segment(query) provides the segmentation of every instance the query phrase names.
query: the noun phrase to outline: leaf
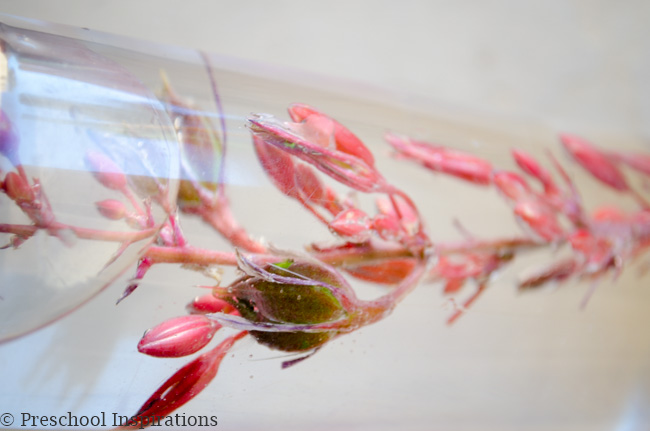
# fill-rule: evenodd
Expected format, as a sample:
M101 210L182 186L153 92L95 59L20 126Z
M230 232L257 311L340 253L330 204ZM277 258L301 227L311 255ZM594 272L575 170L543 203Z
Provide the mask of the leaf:
M281 268L286 269L290 268L294 261L292 260L294 259L286 259L283 261L272 264L275 266Z

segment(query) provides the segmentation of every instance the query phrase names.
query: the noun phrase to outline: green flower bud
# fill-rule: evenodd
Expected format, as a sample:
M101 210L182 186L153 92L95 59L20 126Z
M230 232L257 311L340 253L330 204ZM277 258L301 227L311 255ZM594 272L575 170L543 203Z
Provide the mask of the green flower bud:
M286 351L303 351L313 349L323 344L339 333L336 322L344 325L348 320L350 310L354 309L356 298L344 279L333 270L320 263L306 260L295 261L291 260L259 266L241 256L240 267L247 274L240 278L227 288L216 290L218 296L234 306L242 317L258 327L272 330L251 330L250 333L261 343L275 349ZM317 325L332 323L331 329L319 330ZM300 329L293 332L292 325Z

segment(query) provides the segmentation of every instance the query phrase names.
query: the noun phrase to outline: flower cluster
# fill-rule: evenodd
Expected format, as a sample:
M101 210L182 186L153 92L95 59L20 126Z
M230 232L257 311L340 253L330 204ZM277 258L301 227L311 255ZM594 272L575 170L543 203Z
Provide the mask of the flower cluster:
M603 207L589 214L583 206L577 189L560 163L549 152L549 162L562 180L561 185L540 161L519 149L511 152L520 172L499 169L480 157L450 148L391 133L385 137L398 159L411 161L431 171L482 187L494 187L512 209L513 218L523 227L521 236L510 238L469 238L456 244L431 240L416 204L406 192L396 187L378 170L371 150L348 129L327 115L303 103L289 106L289 122L264 114L252 115L247 124L261 166L280 193L295 201L329 229L338 241L333 245L307 244L303 253L276 252L248 234L231 212L222 177L226 145L225 127L219 134L207 118L176 94L165 77L161 99L166 105L182 147L182 179L175 208L166 201L166 185L151 178L130 177L107 153L91 150L84 161L98 183L119 195L95 203L99 214L109 220L125 222L133 231L122 233L85 229L58 223L38 179L28 179L18 157L18 139L8 116L0 110L0 152L15 169L0 175L0 190L31 220L29 225L0 224L0 232L12 234L8 247L18 247L40 229L65 241L60 231L72 231L78 239L117 241L123 246L155 233L155 242L140 256L134 277L118 302L129 296L154 264L173 263L205 273L217 281L208 294L195 298L187 307L188 314L161 323L145 333L137 347L144 354L162 358L189 356L206 348L224 327L237 330L211 349L197 357L169 378L143 405L134 416L167 415L200 393L216 375L222 359L238 340L248 335L271 349L304 354L301 358L283 363L286 368L310 356L333 339L383 319L421 282L442 282L444 295L458 295L470 279L475 290L448 319L449 324L457 320L487 287L493 274L527 250L567 245L572 252L570 257L554 262L520 282L519 289L530 289L552 281L563 281L572 277L597 278L610 271L620 271L624 263L646 250L650 244L650 207L640 192L631 187L623 170L628 169L650 176L650 156L603 151L578 136L560 135L560 141L571 157L600 183L635 199L640 208L630 214L614 207ZM199 249L188 244L182 232L180 216L197 215L231 243L232 249L225 251ZM389 287L375 300L360 300L344 275ZM342 188L374 196L375 212L363 209L349 196L336 191ZM216 266L237 266L240 276L223 287ZM167 210L167 218L158 230L151 209L152 200ZM133 191L144 187L152 191L145 200Z

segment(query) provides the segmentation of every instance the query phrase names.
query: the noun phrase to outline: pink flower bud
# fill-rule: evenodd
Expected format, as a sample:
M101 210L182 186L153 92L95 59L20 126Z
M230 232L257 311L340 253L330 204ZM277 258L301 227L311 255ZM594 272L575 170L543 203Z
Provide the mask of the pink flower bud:
M518 166L526 173L538 179L543 185L546 194L558 194L558 189L549 172L542 167L532 156L520 150L513 150L512 153L514 159Z
M577 254L582 256L586 271L593 272L603 269L609 265L613 258L613 247L608 239L601 237L595 236L586 229L580 229L575 232L569 237L569 241L573 249Z
M371 233L371 222L366 213L356 208L352 208L341 212L337 216L329 225L330 230L336 234L342 236L347 240L353 242L363 242L369 240Z
M558 221L555 213L546 206L535 200L525 200L520 202L514 207L514 214L538 236L545 241L552 242L560 239L565 235Z
M412 202L406 200L400 196L393 196L392 199L381 197L376 199L376 206L381 215L383 214L398 220L404 232L412 236L422 229L422 225L419 213Z
M392 134L387 134L385 138L391 146L403 156L418 162L430 170L444 173L477 184L486 185L491 182L492 170L492 165L487 161L478 157L459 151L452 150L445 147L411 139Z
M227 314L235 310L234 308L224 300L218 298L211 293L209 293L195 298L187 307L188 312L192 314L206 314L222 312Z
M35 195L32 189L26 181L21 176L14 172L8 172L4 181L4 188L7 196L19 204L30 203L35 200Z
M121 190L125 189L127 185L127 181L126 177L118 165L104 154L96 151L88 151L85 158L87 165L97 180L104 186L110 189L117 190Z
M147 331L138 344L138 351L151 356L160 357L179 357L189 355L196 352L209 343L215 333L222 325L202 315L191 315L171 319L166 321Z
M114 220L119 220L126 216L126 206L120 201L112 199L107 199L105 200L96 202L96 206L101 215L109 219Z
M515 202L525 198L530 195L531 189L522 177L512 172L502 171L494 174L493 181L498 190L508 199Z
M402 226L396 216L384 214L379 214L372 219L372 227L379 236L381 238L387 241L398 241L405 236L402 227Z
M566 149L577 162L597 179L603 183L619 191L627 191L629 187L624 176L614 164L601 152L595 147L587 141L579 137L566 134L559 135L562 143Z
M323 146L320 137L314 137L315 130L309 129L309 125L281 122L270 115L257 115L249 119L249 127L254 137L267 145L271 145L310 164L327 175L345 185L359 191L367 193L374 192L388 192L393 190L377 170L361 158L339 150Z

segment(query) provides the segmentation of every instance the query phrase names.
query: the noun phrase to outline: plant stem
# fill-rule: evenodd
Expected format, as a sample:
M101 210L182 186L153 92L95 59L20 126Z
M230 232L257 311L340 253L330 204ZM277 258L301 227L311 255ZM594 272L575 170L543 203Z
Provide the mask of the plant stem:
M229 209L228 201L223 194L219 193L217 203L210 205L206 204L195 211L203 220L215 229L236 247L239 247L247 251L254 253L262 253L266 252L266 247L249 237L245 229L238 225Z
M40 229L47 229L50 233L54 235L61 231L66 230L72 231L79 239L97 240L119 242L133 242L145 239L153 236L158 231L152 228L134 232L117 232L76 227L57 222L45 226L9 224L0 224L0 233L9 233L24 237L29 237L33 235Z
M435 249L439 255L448 255L460 253L474 252L504 249L513 249L540 248L548 245L548 243L540 242L530 238L523 238L515 238L491 240L467 240L462 242L442 243L436 244Z
M410 250L400 246L372 243L352 248L344 248L325 251L311 250L312 256L325 263L337 267L352 266L363 263L385 261L389 264L392 259L408 257L416 258ZM212 265L222 265L233 266L237 265L236 253L218 251L190 246L179 247L159 246L153 246L148 248L144 256L150 258L156 263L192 264L205 266ZM523 238L514 238L514 239L483 241L471 241L459 243L441 244L437 246L438 255L447 255L451 254L514 248L531 248L545 246L546 244ZM280 256L271 254L259 254L255 257L260 261L269 263L277 261Z
M190 264L206 266L211 265L224 265L233 266L237 265L237 261L236 254L231 252L224 252L204 249L191 246L178 247L158 246L150 246L143 256L149 258L155 263L167 263Z

